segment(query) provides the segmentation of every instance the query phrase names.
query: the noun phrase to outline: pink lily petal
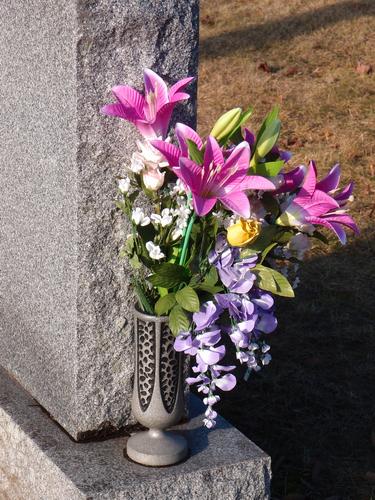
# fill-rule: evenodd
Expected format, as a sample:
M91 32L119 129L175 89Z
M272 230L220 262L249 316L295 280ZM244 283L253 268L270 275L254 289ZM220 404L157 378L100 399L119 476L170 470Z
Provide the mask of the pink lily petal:
M155 100L156 104L156 111L159 111L163 106L169 102L169 95L167 86L163 79L153 71L149 69L144 69L144 79L146 95L146 101L148 94L154 95Z
M282 186L275 191L275 194L279 194L293 191L297 189L302 183L305 176L305 166L299 166L289 172L282 174L284 182Z
M314 161L310 161L304 181L300 192L295 200L303 200L310 199L314 192L316 188L316 169Z
M348 200L351 195L352 195L354 187L354 183L350 182L347 186L345 186L339 194L334 196L335 200L338 202L340 206L344 205Z
M254 144L255 144L255 140L256 140L255 136L249 129L245 128L244 130L245 134L245 140L249 145L251 149Z
M340 179L340 168L339 164L336 164L330 171L327 176L320 181L316 184L316 189L323 191L327 193L336 189L337 189Z
M201 178L202 168L194 163L193 161L185 157L181 157L179 161L179 176L185 183L185 184L189 186L192 192L199 192L201 183Z
M335 234L336 234L342 244L345 245L347 241L347 236L344 229L343 228L340 224L336 223L332 222L334 223L330 223L331 228Z
M135 120L134 119L133 124L134 122L139 131L145 138L149 140L154 139L160 135L160 134L156 133L153 126L148 122L145 120Z
M330 222L342 224L346 226L351 229L357 234L360 232L358 227L354 221L349 215L345 214L327 214L323 217Z
M106 115L115 116L132 122L133 124L138 119L138 115L132 108L128 108L124 106L120 103L114 103L106 105L101 108L101 112Z
M225 165L228 169L236 166L237 172L246 173L249 168L250 156L250 146L245 140L236 146L226 161Z
M190 98L190 95L186 93L182 92L179 92L175 94L170 98L170 102L176 103L180 101L185 100Z
M188 149L186 141L188 139L192 141L197 145L198 149L201 149L203 145L202 141L198 134L194 130L188 126L181 123L177 123L175 129L175 133L178 141L182 156L188 156Z
M225 206L230 210L247 219L250 217L250 204L248 199L245 193L241 192L235 192L219 199L223 204Z
M215 138L210 135L207 140L206 148L204 156L204 166L208 166L213 163L215 165L224 165L224 158L220 147Z
M174 84L175 85L172 85L169 91L169 95L170 99L178 92L183 89L193 80L194 80L194 77L188 77L183 79L182 79Z
M175 103L167 103L158 110L153 126L156 136L160 136L164 137L167 135L169 124L173 110L175 106Z
M210 212L215 205L217 200L216 198L204 198L192 192L193 202L195 212L200 216L203 216Z
M120 85L112 88L112 91L116 98L125 106L133 108L139 116L139 118L143 118L143 109L145 101L143 96L133 88L126 85Z
M181 154L179 148L173 144L160 140L151 141L152 146L156 149L165 157L167 162L168 162L170 167L176 167L179 163L179 159Z
M294 199L294 203L299 205L311 215L314 216L319 216L324 214L330 210L334 209L339 207L338 203L330 196L324 192L318 190L313 193L312 197L308 200L304 199L301 204L299 195Z
M253 175L244 177L240 185L241 190L274 190L275 186L270 180L265 178L261 176L251 176Z

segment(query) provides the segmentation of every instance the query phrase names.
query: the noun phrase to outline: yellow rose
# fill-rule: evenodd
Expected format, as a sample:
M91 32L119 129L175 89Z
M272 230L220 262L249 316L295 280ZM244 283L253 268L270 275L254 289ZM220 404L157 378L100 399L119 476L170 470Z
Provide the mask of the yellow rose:
M232 225L227 228L227 239L230 245L237 247L242 247L254 241L258 236L260 232L261 226L259 222L252 219L246 220L242 218L237 223Z

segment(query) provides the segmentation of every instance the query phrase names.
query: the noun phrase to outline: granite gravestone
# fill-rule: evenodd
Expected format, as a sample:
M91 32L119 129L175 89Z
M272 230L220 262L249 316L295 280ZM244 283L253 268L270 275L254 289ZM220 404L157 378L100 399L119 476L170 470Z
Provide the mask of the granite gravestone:
M1 138L0 165L0 364L21 383L42 406L76 439L85 439L92 431L116 429L131 423L130 404L133 365L132 340L130 330L132 297L128 286L130 271L117 257L126 231L121 215L114 210L113 200L116 192L115 177L121 174L135 147L137 132L128 124L99 114L100 105L110 101L110 86L125 82L138 88L142 87L142 67L152 68L169 82L197 73L198 23L198 0L29 0L26 5L22 2L0 2L0 134ZM195 117L195 85L188 88L193 97L180 118L193 125Z

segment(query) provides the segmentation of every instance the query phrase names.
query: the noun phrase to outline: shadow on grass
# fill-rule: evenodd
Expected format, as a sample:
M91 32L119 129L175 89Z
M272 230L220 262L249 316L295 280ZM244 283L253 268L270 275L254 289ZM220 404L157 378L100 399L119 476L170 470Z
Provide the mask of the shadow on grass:
M318 9L294 16L282 17L277 20L251 26L231 32L219 34L201 41L200 46L201 59L224 56L243 49L247 46L251 46L257 49L260 49L278 42L292 39L300 35L305 35L317 30L340 22L344 20L353 20L359 17L375 15L375 2L372 0L364 0L360 1L348 1L322 7Z
M273 357L271 364L247 383L240 381L237 390L223 398L219 408L220 413L270 455L273 463L273 498L281 498L287 494L303 494L301 498L321 500L332 496L336 499L370 499L375 492L375 484L367 483L365 476L368 471L375 472L375 444L371 445L371 431L374 427L375 391L375 333L374 329L375 279L375 241L358 240L332 253L313 258L302 265L301 278L302 285L297 291L295 300L279 300L277 308L279 327L276 333L268 337Z

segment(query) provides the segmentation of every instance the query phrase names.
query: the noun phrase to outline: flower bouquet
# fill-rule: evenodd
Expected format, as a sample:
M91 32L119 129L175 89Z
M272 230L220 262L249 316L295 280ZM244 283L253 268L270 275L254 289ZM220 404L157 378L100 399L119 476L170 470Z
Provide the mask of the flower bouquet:
M298 266L314 238L328 243L319 228L328 228L344 245L346 238L344 227L358 232L357 226L347 212L346 205L352 199L353 183L339 189L340 167L336 164L324 179L318 181L316 165L312 160L307 166L289 167L291 154L277 147L281 124L276 107L267 115L257 134L244 127L253 110L232 109L218 119L207 138L200 137L197 132L185 124L176 123L173 136L168 135L170 118L175 105L190 96L184 90L193 78L183 79L170 87L153 71L146 69L144 73L145 95L126 85L112 88L117 101L102 108L104 114L120 117L134 124L143 138L137 142L138 151L134 152L127 171L118 181L120 197L117 205L131 223L131 232L127 237L123 250L134 270L133 283L139 310L151 316L168 317L169 328L175 337L174 350L194 357L193 375L187 378L188 384L195 384L204 397L205 411L204 425L210 428L215 425L216 413L213 406L221 399L217 391L231 391L236 385L235 366L223 362L230 345L245 378L271 361L267 335L276 329L275 296L293 297L298 281Z

